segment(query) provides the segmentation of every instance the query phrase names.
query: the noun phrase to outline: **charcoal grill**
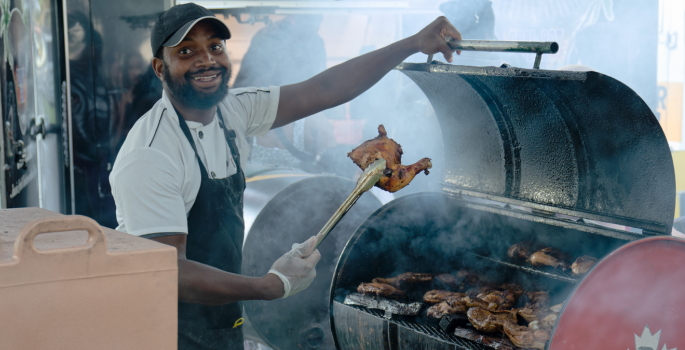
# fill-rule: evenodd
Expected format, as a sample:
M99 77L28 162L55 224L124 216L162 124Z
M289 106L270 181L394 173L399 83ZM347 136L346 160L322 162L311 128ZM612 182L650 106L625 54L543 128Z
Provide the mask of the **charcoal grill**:
M528 239L543 245L564 249L575 257L586 255L608 259L616 254L609 254L630 242L645 238L670 235L675 202L675 178L669 147L658 122L649 108L631 89L611 77L595 72L572 72L531 69L402 63L397 68L419 85L433 106L441 125L445 158L434 161L444 163L443 192L413 194L396 199L377 210L354 233L340 256L331 286L330 303L331 326L337 349L501 349L497 344L485 344L441 331L437 321L422 317L392 316L389 320L382 311L343 304L344 297L355 290L359 283L407 272L449 273L464 268L475 270L497 281L521 283L527 290L541 288L549 291L554 304L566 302L585 278L549 268L538 268L508 259L507 250L510 245ZM653 334L660 328L650 324ZM558 319L565 319L566 307ZM640 334L642 329L625 331Z

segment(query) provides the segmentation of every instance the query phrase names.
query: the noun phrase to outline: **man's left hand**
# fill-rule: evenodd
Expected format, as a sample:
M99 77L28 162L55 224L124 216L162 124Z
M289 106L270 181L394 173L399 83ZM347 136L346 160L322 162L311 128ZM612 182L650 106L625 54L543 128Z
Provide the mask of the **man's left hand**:
M462 37L459 31L448 21L446 17L441 16L412 37L415 42L418 51L428 55L441 52L450 64L453 60L452 50L447 44L445 37L450 36L454 40L461 40ZM460 54L459 50L456 54Z

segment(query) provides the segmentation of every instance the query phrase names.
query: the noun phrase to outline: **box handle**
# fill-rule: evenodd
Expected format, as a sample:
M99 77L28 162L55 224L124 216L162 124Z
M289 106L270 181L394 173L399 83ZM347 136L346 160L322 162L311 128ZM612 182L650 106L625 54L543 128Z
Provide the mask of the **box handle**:
M88 250L95 254L106 254L106 240L102 229L98 223L88 217L77 215L70 216L59 216L46 218L33 221L22 228L15 242L14 251L14 259L26 258L32 255L41 254L49 254L55 252L63 253L75 251ZM33 244L35 237L40 234L48 233L72 231L78 230L84 230L88 232L88 239L84 244L76 246L49 250L44 253L37 251Z

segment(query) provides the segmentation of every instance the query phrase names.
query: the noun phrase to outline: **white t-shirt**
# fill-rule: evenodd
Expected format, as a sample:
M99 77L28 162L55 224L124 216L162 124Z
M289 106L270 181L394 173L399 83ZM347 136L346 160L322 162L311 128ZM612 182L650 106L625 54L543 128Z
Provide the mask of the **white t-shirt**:
M138 236L152 237L168 234L188 233L187 216L195 201L201 182L200 168L193 149L180 128L178 117L167 96L164 92L162 97L151 110L139 119L129 133L117 156L110 178L111 187L116 206L117 230ZM218 106L228 129L233 129L236 134L236 142L243 169L249 153L249 145L245 137L262 136L271 128L276 116L280 92L279 87L231 89L228 95ZM205 126L197 122L187 121L199 155L210 177L224 178L235 174L237 169L233 161L227 141L215 115L213 121Z

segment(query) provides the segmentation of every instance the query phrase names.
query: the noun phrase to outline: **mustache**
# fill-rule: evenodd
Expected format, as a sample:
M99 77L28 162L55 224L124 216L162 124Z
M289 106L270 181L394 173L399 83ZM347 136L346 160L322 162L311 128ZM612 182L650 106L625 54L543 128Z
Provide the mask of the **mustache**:
M214 71L218 71L223 75L221 76L225 78L227 70L226 67L220 66L216 66L218 67L203 69L191 72L187 72L185 75L185 79L189 81L193 79L194 79L193 76L207 72Z

